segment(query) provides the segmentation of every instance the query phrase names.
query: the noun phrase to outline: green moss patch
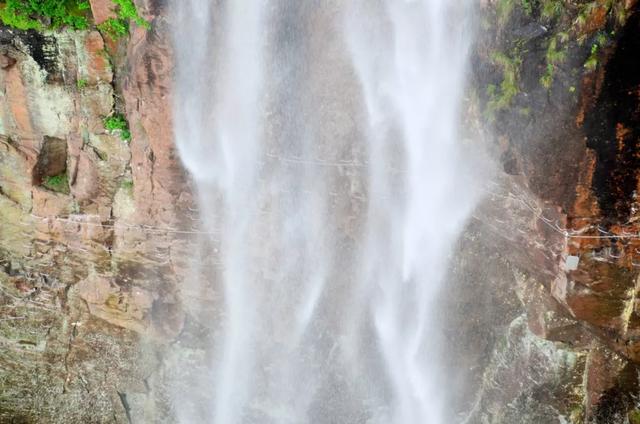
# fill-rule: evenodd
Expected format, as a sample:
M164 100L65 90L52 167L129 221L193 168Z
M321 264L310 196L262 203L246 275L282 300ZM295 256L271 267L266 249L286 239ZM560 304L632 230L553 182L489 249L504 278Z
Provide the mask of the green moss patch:
M122 114L116 114L105 118L103 122L106 130L110 132L119 134L121 136L122 140L127 142L131 140L131 133L129 129L129 125L126 119Z
M66 172L61 174L53 176L46 177L43 179L42 186L52 191L68 194L69 192L69 186L68 177Z

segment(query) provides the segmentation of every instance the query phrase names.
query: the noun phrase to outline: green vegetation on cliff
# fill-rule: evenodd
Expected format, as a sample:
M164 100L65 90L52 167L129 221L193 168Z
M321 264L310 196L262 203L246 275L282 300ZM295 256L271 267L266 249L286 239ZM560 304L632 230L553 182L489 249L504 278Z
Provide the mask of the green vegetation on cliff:
M608 37L604 33L600 32L596 37L591 47L590 54L585 63L584 66L586 69L592 71L596 69L599 61L600 51L603 47L605 47L608 41Z
M560 32L549 41L545 57L546 61L546 71L540 79L540 84L548 90L549 90L553 83L557 67L566 60L567 53L566 48L562 46L568 42L570 36L565 32Z
M65 26L75 29L86 29L89 25L89 15L90 5L88 0L7 0L4 2L0 3L0 19L6 25L14 27L18 29L26 30L30 29L41 30L48 28L57 28Z
M125 36L129 34L129 26L131 21L146 29L150 29L150 24L143 18L139 14L132 0L112 0L117 6L116 11L118 16L114 18L110 18L98 26L99 29L114 39L117 39Z
M491 56L492 63L499 67L502 72L503 78L499 86L492 84L488 85L486 93L489 99L485 113L487 118L491 120L495 117L495 112L509 108L513 99L519 92L518 80L519 78L519 72L522 61L519 54L518 49L514 49L510 55L500 52L494 52Z
M131 141L131 133L129 129L129 125L125 117L119 114L115 114L104 119L104 123L105 129L111 132L115 133L119 133L121 137L125 141Z
M31 29L41 31L47 29L56 29L64 27L80 30L89 28L91 21L90 4L88 0L6 0L0 2L0 20L3 24L17 29L26 30ZM117 16L109 19L97 27L116 39L125 36L129 33L129 25L131 21L145 28L149 28L150 24L140 16L132 0L113 0Z
M127 36L129 33L129 24L127 20L118 19L114 18L110 18L98 26L101 32L105 33L114 39L118 39Z
M65 171L64 173L57 175L44 178L42 185L48 189L56 192L68 194L69 192L69 186L68 177Z
M131 195L133 191L133 188L134 184L132 179L126 179L122 181L120 187L125 190Z
M122 20L132 20L137 24L143 27L148 29L151 25L139 15L135 5L132 0L112 0L118 7L118 17Z
M623 0L498 0L482 25L486 30L491 31L498 41L487 55L487 63L491 64L495 77L490 78L484 89L485 106L484 115L490 121L494 121L498 113L506 112L516 104L517 113L523 114L531 108L523 104L518 106L519 92L523 92L522 100L531 95L540 87L548 94L555 88L575 93L579 84L569 80L582 72L594 72L616 36L616 29L622 27L629 16L628 3ZM519 58L527 58L526 63ZM558 85L562 81L569 82Z

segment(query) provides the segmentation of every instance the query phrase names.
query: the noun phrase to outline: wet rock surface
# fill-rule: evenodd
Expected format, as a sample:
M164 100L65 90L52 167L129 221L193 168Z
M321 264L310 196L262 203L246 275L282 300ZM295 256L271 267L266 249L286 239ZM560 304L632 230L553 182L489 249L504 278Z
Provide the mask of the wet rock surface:
M177 210L185 210L190 201L185 177L172 150L172 134L168 93L170 69L157 64L166 59L166 29L160 34L138 30L131 40L106 43L98 31L23 32L0 26L0 200L0 423L73 423L166 422L161 399L153 393L149 383L160 368L159 347L172 340L182 327L176 270L187 242ZM115 114L126 114L133 134L131 142L105 129L104 119ZM146 15L150 19L162 26L163 18ZM136 52L123 54L128 46Z
M636 214L638 120L637 40L639 15L635 1L603 2L556 3L562 11L544 10L551 2L494 2L483 7L484 27L475 58L478 71L474 85L482 106L482 117L493 129L493 152L504 175L496 181L498 189L492 187L462 243L459 256L466 259L455 266L452 308L466 307L469 314L463 323L453 318L451 341L462 346L458 352L483 351L479 354L455 356L457 361L469 361L472 378L461 393L469 392L463 414L469 422L522 423L628 423L636 419L638 348L636 334L638 266ZM467 264L474 256L482 255L495 271L485 280L476 278L477 270L488 266ZM490 299L479 304L471 300Z
M153 24L150 30L134 28L129 42L107 42L95 31L42 34L0 28L0 176L0 423L173 422L165 382L205 354L201 346L216 328L197 318L213 314L189 311L197 297L214 298L211 293L192 293L185 278L191 260L207 260L207 252L193 252L198 223L188 182L172 142L171 101L172 58L166 1L137 1L141 14ZM638 364L640 360L640 303L637 299L640 258L637 193L640 90L638 63L640 13L635 1L566 1L560 14L544 10L545 2L483 1L473 84L476 95L469 99L468 121L479 128L483 122L493 130L473 134L473 138L487 145L500 169L457 248L443 305L450 348L449 367L459 417L467 423L637 423ZM115 113L126 114L133 135L130 144L104 129L104 118ZM109 17L106 2L91 1L95 16ZM63 191L49 188L43 182L61 175ZM566 266L569 255L580 259L575 270Z

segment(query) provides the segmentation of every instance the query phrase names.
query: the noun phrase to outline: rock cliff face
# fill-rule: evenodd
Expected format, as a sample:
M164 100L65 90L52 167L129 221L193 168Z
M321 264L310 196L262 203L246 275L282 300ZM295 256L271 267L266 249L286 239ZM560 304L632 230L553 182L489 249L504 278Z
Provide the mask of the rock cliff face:
M499 169L459 246L444 304L451 349L450 375L461 417L468 423L640 423L637 401L640 348L639 274L640 252L638 189L640 120L640 10L634 0L499 0L482 2L468 112L470 138L486 144ZM0 28L0 423L173 422L164 382L180 365L173 354L179 341L193 347L180 357L199 356L198 340L210 337L189 311L187 271L198 226L191 191L173 145L171 105L172 58L167 6L163 0L136 1L140 13L151 22L151 29L135 28L128 40L114 41L96 31L26 32ZM126 114L132 135L130 143L105 128L105 117ZM108 1L92 0L93 14L103 20L110 16Z
M157 3L137 5L152 23L152 30L136 29L128 42L115 42L95 31L25 32L0 27L0 316L0 422L120 422L154 416L145 410L160 411L150 399L148 380L157 366L154 346L170 341L181 329L183 320L176 291L179 286L176 276L190 227L181 226L190 203L186 180L173 150L169 91L171 68L167 39L169 33L162 9ZM122 134L105 130L104 119L124 112L128 118L133 137L131 143L122 140ZM150 354L141 354L141 347L148 346Z
M462 352L476 352L453 357L455 364L466 363L475 377L459 390L469 422L528 423L636 423L639 417L637 401L638 386L637 287L639 259L637 217L639 92L638 69L640 15L635 1L510 2L505 0L483 4L481 34L474 62L474 87L477 97L470 100L474 112L490 131L490 142L500 170L461 245L449 306L458 312L451 315L451 341Z

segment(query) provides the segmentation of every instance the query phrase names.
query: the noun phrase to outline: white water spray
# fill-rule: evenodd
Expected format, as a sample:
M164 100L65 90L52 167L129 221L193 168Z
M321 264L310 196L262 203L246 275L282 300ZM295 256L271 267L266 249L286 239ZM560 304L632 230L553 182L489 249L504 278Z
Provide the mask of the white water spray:
M203 229L220 236L203 241L222 265L220 269L196 272L201 291L211 288L223 299L210 359L196 387L211 393L196 400L193 393L174 393L173 408L183 423L359 423L438 424L452 422L447 407L447 380L438 364L443 349L435 303L445 278L449 254L477 198L470 185L470 163L462 149L457 130L469 47L469 6L466 1L434 0L364 0L312 2L284 0L174 0L176 65L175 108L176 141L182 159L197 185Z

